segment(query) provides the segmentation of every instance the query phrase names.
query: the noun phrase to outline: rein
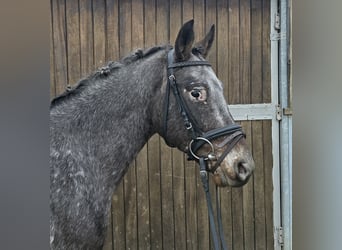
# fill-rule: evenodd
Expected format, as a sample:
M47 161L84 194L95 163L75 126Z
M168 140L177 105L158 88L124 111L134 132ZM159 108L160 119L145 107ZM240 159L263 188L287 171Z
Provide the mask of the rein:
M194 160L198 162L200 167L200 174L202 183L206 196L211 231L215 250L220 250L219 239L220 238L222 248L226 250L228 249L224 239L223 227L222 226L221 212L218 199L217 185L216 189L217 221L218 225L219 237L218 237L216 229L215 221L208 182L208 172L214 173L227 155L241 138L245 137L241 126L237 124L232 124L205 132L200 129L193 115L190 111L183 97L180 93L179 89L173 69L194 66L212 66L208 61L195 61L173 62L173 49L168 52L168 64L167 71L168 79L166 89L166 95L164 105L163 129L162 133L165 139L167 134L167 126L170 95L171 88L177 103L186 129L191 137L188 147L188 160ZM219 147L227 146L226 148L217 160L215 149L211 141L223 136L228 136L220 143ZM210 145L210 151L205 155L197 155L196 152L205 144ZM209 160L216 163L209 170L208 165Z

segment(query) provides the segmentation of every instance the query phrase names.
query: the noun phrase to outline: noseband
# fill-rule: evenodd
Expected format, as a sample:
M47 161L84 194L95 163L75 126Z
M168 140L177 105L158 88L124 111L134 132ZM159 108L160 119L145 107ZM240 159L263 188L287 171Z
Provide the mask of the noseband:
M188 145L188 160L194 160L200 163L200 174L202 182L206 195L209 217L211 230L215 249L220 249L215 223L209 190L207 172L214 173L227 155L238 142L241 139L245 136L240 125L236 124L233 124L218 128L205 132L202 131L196 122L195 115L191 113L183 97L180 93L179 89L173 69L178 68L182 68L192 66L212 66L208 61L195 61L173 62L173 49L168 52L168 63L167 72L168 78L166 90L166 95L164 105L163 129L162 133L166 141L170 91L171 87L179 108L184 124L185 129L189 132L191 139ZM223 249L227 249L226 242L225 244L221 217L221 213L218 202L218 192L216 192L217 214L218 227ZM223 136L228 136L222 141L221 145L226 147L222 154L217 159L212 141ZM210 145L210 151L205 155L197 155L196 152L206 144ZM208 161L212 162L216 161L214 165L209 170L208 165Z

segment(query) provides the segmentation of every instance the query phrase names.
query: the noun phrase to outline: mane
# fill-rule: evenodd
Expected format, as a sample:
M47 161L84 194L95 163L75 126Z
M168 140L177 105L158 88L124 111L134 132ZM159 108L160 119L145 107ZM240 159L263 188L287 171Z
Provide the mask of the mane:
M106 77L113 73L117 70L152 55L161 50L168 49L171 47L168 45L164 45L162 46L157 46L148 48L143 50L141 49L137 49L129 54L118 61L109 61L106 65L99 68L92 73L87 77L79 81L75 86L67 88L66 91L51 100L50 108L51 108L64 101L73 97L77 95L90 84L95 80Z

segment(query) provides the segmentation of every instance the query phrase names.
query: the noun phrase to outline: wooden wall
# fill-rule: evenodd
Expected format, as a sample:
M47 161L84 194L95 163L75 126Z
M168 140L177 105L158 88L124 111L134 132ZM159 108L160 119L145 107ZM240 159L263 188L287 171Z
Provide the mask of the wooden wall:
M156 44L173 43L181 24L190 19L195 18L195 31L197 39L202 38L212 23L216 25L216 38L209 59L224 85L226 97L230 105L271 102L269 29L270 23L270 1L264 0L145 0L51 0L51 97L64 91L67 84L72 85L108 60L117 60L135 48L148 47ZM154 135L141 151L115 193L112 200L112 214L105 249L207 249L211 247L208 217L205 199L199 178L198 167L192 162L186 161L184 154L166 146L162 138ZM243 121L243 126L256 163L256 168L253 178L242 188L227 188L219 190L224 228L229 249L273 249L272 178L271 121ZM216 196L214 186L211 181L212 197Z

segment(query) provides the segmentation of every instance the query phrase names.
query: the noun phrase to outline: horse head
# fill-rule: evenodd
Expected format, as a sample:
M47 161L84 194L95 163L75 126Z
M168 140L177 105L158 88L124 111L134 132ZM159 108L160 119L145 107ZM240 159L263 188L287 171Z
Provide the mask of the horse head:
M194 45L193 19L184 24L179 32L173 49L168 52L168 68L167 78L162 88L163 108L159 123L161 128L159 132L169 146L176 147L188 154L190 159L206 163L206 170L212 172L216 186L242 186L247 182L255 167L251 152L248 148L241 126L235 123L229 111L227 103L224 97L222 84L209 64L205 59L214 41L215 31L214 24L203 40Z

